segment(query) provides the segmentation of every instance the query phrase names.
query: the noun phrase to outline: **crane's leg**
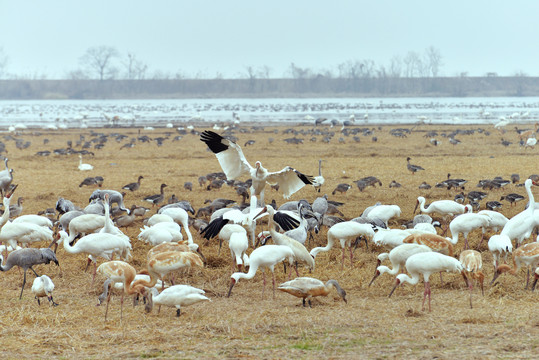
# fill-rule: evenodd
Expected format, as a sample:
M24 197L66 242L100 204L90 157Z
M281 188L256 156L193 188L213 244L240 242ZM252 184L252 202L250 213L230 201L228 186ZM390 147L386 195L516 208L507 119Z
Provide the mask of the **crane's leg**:
M34 273L36 277L40 277L39 276L32 267L29 267L29 269L31 269Z
M350 255L350 261L352 267L353 265L353 249L351 245L349 249Z
M344 269L344 265L345 251L345 247L343 247L342 250L342 264L341 268Z
M176 312L176 316L179 317L180 317L181 313L180 309L178 308Z
M262 299L264 298L264 295L266 283L265 270L263 272L263 284Z
M107 297L107 302L105 316L105 322L107 319L108 309L112 294L112 285L111 287L111 291L109 291L109 293Z
M89 267L91 262L92 262L91 258L88 257L87 266L86 264L85 272L87 271Z
M37 297L35 297L38 303L38 306L40 306L40 301L39 297L35 296Z
M296 260L295 264L295 268L297 276L298 278L300 276L298 270L298 264Z
M123 315L123 307L124 297L124 293L122 290L121 299L121 321L122 323Z
M306 302L304 297L303 300L303 307L306 307Z
M525 290L529 289L528 288L529 283L530 271L530 270L528 266L527 272L527 276Z
M19 300L20 299L22 299L22 296L24 288L26 281L26 273L27 269L24 270L23 280L20 296Z
M272 277L273 293L273 299L275 299L275 274L276 273L272 272Z
M422 311L424 311L425 307L425 302L428 291L427 290L427 282L424 282L424 296L422 304Z
M97 264L98 263L94 262L94 270L92 280L91 286L93 287L94 282L95 280L97 269Z
M467 236L464 236L464 242L465 240L464 249L465 250L469 248L467 238Z
M443 283L442 272L439 273L440 275L441 286L443 286ZM429 287L430 289L430 284Z

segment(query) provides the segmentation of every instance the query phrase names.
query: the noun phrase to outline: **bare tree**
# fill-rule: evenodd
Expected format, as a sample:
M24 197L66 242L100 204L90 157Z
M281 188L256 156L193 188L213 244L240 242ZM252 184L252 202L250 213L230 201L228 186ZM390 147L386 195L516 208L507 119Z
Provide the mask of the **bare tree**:
M145 78L148 68L147 64L144 63L136 58L136 55L132 54L133 53L128 53L126 59L122 62L125 68L126 72L126 78L130 80L134 80L135 79L140 80Z
M118 52L116 48L108 46L97 46L88 48L85 54L80 59L81 64L86 67L89 73L97 75L99 80L112 79L116 76L118 70L114 64L114 59L118 57Z
M312 76L312 72L310 69L306 68L302 68L297 66L293 63L291 63L288 71L294 79L306 79Z
M413 51L409 51L405 57L404 56L403 62L405 66L404 73L406 77L413 77L420 76L422 71L422 63L420 57L418 53Z
M8 57L5 53L2 47L0 47L0 79L4 77L6 74L6 70L8 62Z
M443 64L442 62L442 58L441 54L439 50L433 46L429 46L425 51L425 65L427 69L428 74L434 77L438 76L440 68Z
M390 59L390 63L389 67L388 72L389 77L398 78L401 76L402 72L402 61L399 56L394 56Z

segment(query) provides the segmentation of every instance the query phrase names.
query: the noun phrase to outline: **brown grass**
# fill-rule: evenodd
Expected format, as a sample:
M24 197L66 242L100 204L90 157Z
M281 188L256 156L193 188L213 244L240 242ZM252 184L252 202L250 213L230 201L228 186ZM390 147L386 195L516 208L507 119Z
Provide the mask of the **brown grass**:
M55 299L60 305L54 308L44 304L38 307L30 292L31 274L22 300L18 299L23 274L15 269L0 275L1 294L0 322L4 358L57 357L63 358L138 357L174 358L335 358L529 358L536 356L539 345L539 318L537 310L537 294L523 289L524 269L517 276L502 275L496 287L486 285L484 297L476 289L473 296L474 308L469 308L469 295L460 274L445 274L442 288L437 275L432 277L432 313L421 311L423 285L400 287L391 298L387 296L395 280L384 274L368 288L380 249L362 244L355 252L355 263L351 267L348 258L343 271L340 265L340 246L316 258L316 271L302 274L322 279L336 278L348 293L348 305L341 301L336 294L313 300L313 308L302 308L301 300L279 292L272 300L271 289L261 298L262 277L259 273L253 280L238 282L230 298L226 298L231 270L229 252L225 247L218 257L216 241L202 247L210 265L180 276L181 282L205 289L212 301L184 308L179 319L172 308L163 308L160 313L145 314L143 306L131 307L131 299L126 300L121 323L118 295L112 299L108 321L104 322L104 307L95 307L103 279L90 288L91 274L84 272L85 256L67 254L60 248L57 253L61 266L41 265L35 269L40 274L47 273L56 284ZM379 141L374 143L366 136L358 144L349 139L343 144L337 143L338 133L331 144L309 142L305 135L305 145L286 145L280 126L248 134L238 134L240 145L251 138L257 142L243 150L251 163L260 158L268 169L277 170L288 164L306 173L317 174L318 159L324 159L323 170L326 182L323 192L330 194L336 185L370 175L379 177L384 185L359 192L355 186L345 195L337 195L329 199L347 202L342 211L350 218L360 215L364 208L375 203L399 204L403 215L389 223L394 228L411 218L416 197L423 194L428 200L453 198L455 192L437 189L420 191L417 186L424 180L432 184L446 178L447 173L470 180L466 190L472 190L479 179L520 174L522 178L537 172L535 150L501 146L499 133L459 136L461 144L453 147L443 136L439 147L431 146L423 136L425 130L452 131L454 126L421 127L404 139L389 136L390 125L375 131ZM78 156L36 157L35 151L65 147L67 140L76 140L80 136L75 131L40 133L28 131L15 137L33 142L29 149L17 150L13 140L6 140L10 162L18 188L14 196L25 196L24 215L53 206L60 195L84 207L93 189L77 187L86 176L102 175L105 179L104 188L117 189L143 175L141 189L126 196L126 204L144 204L141 198L158 192L160 183L167 182L166 197L174 193L180 198L191 201L195 208L202 206L205 199L219 197L238 199L233 189L225 187L220 191L207 192L196 185L193 193L182 190L185 180L197 184L197 176L220 170L217 160L194 135L188 135L176 143L169 140L160 148L154 143L139 143L132 149L119 150L121 144L110 138L105 147L83 160L95 166L92 172L77 171ZM134 248L132 264L138 269L144 268L148 246L136 240L139 225L128 230ZM482 252L487 284L493 273L492 257L484 246ZM412 176L406 169L406 156L427 169ZM487 200L497 200L504 193L525 191L510 184L504 191L491 191ZM304 188L292 198L314 200L317 195L312 188ZM120 132L136 138L137 129L98 129L105 133ZM504 214L511 217L524 208L522 201L514 208L505 205ZM284 203L283 197L268 188L265 199ZM307 248L325 244L326 229ZM281 266L276 266L277 282L287 279ZM388 189L391 180L397 180L404 186L399 189ZM474 231L469 242L477 246L480 234ZM162 129L147 133L153 137L164 134ZM516 143L516 134L506 134L507 138ZM267 137L275 138L274 145L268 145ZM195 241L204 244L200 236L195 234ZM458 255L462 246L462 240L455 249ZM81 133L90 139L90 129ZM44 137L51 143L42 146Z

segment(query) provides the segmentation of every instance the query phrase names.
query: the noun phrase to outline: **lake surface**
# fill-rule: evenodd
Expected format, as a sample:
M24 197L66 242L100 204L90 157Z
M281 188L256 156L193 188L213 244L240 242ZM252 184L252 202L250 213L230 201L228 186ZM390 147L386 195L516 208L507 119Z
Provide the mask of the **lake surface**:
M0 128L5 128L17 124L22 124L28 127L44 127L48 126L79 127L83 124L92 127L98 127L110 124L114 120L115 124L121 126L164 126L169 123L176 127L185 125L191 122L212 124L233 121L235 116L239 117L240 121L260 123L270 122L294 124L313 121L320 117L341 122L349 119L353 114L356 124L412 124L421 121L437 124L494 124L504 118L519 123L536 122L539 118L539 97L501 97L497 98L327 98L231 99L106 100L54 100L0 101Z

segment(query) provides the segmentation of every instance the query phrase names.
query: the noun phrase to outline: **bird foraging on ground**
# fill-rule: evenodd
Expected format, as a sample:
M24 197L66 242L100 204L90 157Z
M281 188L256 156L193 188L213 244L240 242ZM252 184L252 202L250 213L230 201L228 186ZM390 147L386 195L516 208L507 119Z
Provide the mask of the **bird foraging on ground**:
M340 286L336 280L328 280L325 284L321 281L317 279L308 277L298 277L298 278L282 283L278 288L278 290L285 292L297 297L302 298L302 302L304 307L306 306L306 299L310 307L312 307L311 301L312 297L321 296L327 296L332 288L336 290L346 304L347 302L346 295L346 291Z
M57 306L58 304L54 302L52 294L55 286L51 279L46 275L42 275L42 276L35 278L33 282L32 288L32 292L33 292L38 303L40 306L40 297L47 297L49 302L54 306Z
M159 305L159 314L161 305L177 308L176 315L178 318L181 314L181 306L188 306L203 301L212 301L203 294L205 294L204 290L187 285L175 285L164 289L160 294L155 287L150 288L148 294L144 296L147 299L145 309L148 313L152 311L154 305Z
M2 271L9 271L13 266L17 266L23 269L24 273L20 296L21 300L26 280L26 273L28 269L31 269L38 278L39 276L33 268L34 265L43 264L49 264L51 261L59 265L59 263L53 251L49 248L43 248L39 249L35 248L25 248L10 252L4 265L4 259L2 255L0 255L1 262L0 269Z

